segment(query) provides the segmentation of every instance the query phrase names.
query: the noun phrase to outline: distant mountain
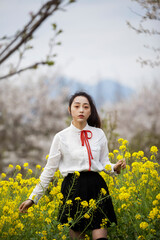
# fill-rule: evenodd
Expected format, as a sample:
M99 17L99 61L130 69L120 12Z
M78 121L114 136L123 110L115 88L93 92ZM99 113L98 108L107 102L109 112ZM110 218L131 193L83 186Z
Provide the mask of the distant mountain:
M133 89L112 80L103 79L98 82L95 84L89 84L80 82L70 79L64 77L60 77L56 79L56 86L52 92L53 95L55 96L60 94L63 88L64 88L68 89L70 95L73 94L77 91L85 91L91 95L96 103L97 107L101 107L103 104L107 102L114 103L121 100L127 99L134 93Z

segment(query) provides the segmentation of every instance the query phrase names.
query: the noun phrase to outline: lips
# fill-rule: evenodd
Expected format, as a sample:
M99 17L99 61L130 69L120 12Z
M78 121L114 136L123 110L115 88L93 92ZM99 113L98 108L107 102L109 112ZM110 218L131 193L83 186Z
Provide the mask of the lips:
M84 118L84 115L78 115L79 118Z

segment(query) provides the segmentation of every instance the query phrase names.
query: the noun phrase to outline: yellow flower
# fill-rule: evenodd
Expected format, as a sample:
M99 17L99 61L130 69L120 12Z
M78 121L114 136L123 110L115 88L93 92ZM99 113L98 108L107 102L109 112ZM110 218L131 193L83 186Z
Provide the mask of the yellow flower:
M145 237L142 235L141 235L137 237L139 238L137 239L141 240L145 240Z
M120 143L121 143L125 140L123 138L119 138L118 141Z
M155 229L151 229L150 231L152 234L156 234L156 230Z
M113 150L114 155L115 154L119 153L119 150L115 149L116 150Z
M41 169L41 165L36 165L36 169Z
M137 155L139 156L137 157L144 157L144 152L142 151L138 151Z
M123 159L123 156L119 154L118 153L117 160L119 160Z
M67 200L66 203L68 205L72 205L72 200Z
M46 161L48 159L49 155L50 154L46 155Z
M158 172L155 170L151 170L151 174L152 178L158 177Z
M59 178L60 176L60 172L61 171L57 170L54 175L54 176Z
M98 208L96 206L96 201L94 199L90 199L89 202L89 207L94 209Z
M16 228L20 228L18 229L22 230L24 229L24 225L22 223L18 223L16 226Z
M154 208L150 211L149 216L150 219L154 219L156 216L156 214L157 216L159 212L157 207Z
M140 218L141 220L141 215L140 214L136 214L135 218L139 220Z
M144 230L144 229L148 228L149 224L146 222L141 222L140 224L140 228Z
M3 172L1 175L2 178L5 178L6 176L5 172L4 174Z
M160 192L156 197L157 200L160 200Z
M42 231L42 233L45 237L47 235L47 231Z
M88 202L84 200L84 201L81 202L81 204L83 208L88 207Z
M86 233L85 236L85 240L90 240L90 238Z
M143 180L141 181L146 181L146 183L148 179L148 175L147 174L143 174L141 178Z
M154 200L152 203L154 204L152 205L158 205L158 200Z
M13 165L11 164L9 164L8 168L13 168Z
M84 214L84 218L89 219L90 217L90 215L86 213Z
M124 145L122 145L118 148L122 151L125 151L126 150L126 146Z
M158 150L159 149L155 146L153 146L150 148L150 152L153 154L157 154Z
M41 236L41 240L47 240L46 236L43 236L42 238Z
M63 199L63 194L62 193L58 193L57 195L58 199Z
M82 199L80 197L76 197L75 199L76 201L80 201Z
M104 188L100 188L102 189L100 190L102 195L106 195L107 192L106 191Z
M138 153L137 152L133 152L135 153L132 153L132 157L136 158Z
M21 166L20 165L16 165L15 170L16 168L19 172L21 170Z
M18 173L16 177L16 179L20 181L22 178L22 174L20 173Z
M139 170L140 164L139 162L133 162L132 165L133 168L138 168Z
M77 171L74 172L77 178L78 177L80 176L80 173Z
M10 212L8 211L10 210L8 206L4 206L3 209L3 214Z
M63 227L62 223L61 225L60 223L57 227L59 231L62 231Z
M130 195L129 193L125 193L123 192L119 194L119 199L122 200L126 200L127 201L129 199Z
M30 169L28 169L28 173L31 174L32 174L33 171Z
M125 158L130 158L131 156L130 152L125 152L125 156L124 154Z
M114 159L114 154L110 152L109 154L109 158Z
M103 219L102 220L102 224L100 224L100 227L103 228L107 225L107 218Z
M68 222L71 222L73 219L70 217L68 217L67 221L68 219Z
M107 164L105 167L105 169L108 173L109 172L111 171L111 165Z
M50 224L51 223L51 219L50 218L46 218L45 221L46 222L48 223L46 224Z
M124 209L128 208L127 207L127 205L126 204L122 204L121 208Z
M126 141L125 139L122 143L122 145L127 145L128 143L127 139Z
M24 163L23 165L24 167L28 167L28 163Z
M66 236L64 234L62 237L62 240L65 240L66 238Z

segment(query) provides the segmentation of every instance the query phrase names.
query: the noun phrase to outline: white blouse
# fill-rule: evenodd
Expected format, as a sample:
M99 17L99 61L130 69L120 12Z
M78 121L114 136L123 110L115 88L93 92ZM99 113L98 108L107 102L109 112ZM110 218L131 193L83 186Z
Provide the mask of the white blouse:
M33 191L29 197L29 199L33 199L35 204L37 204L39 200L45 192L57 169L59 169L61 173L64 177L68 175L68 173L73 173L76 171L94 171L96 172L105 171L105 167L108 163L111 167L111 171L108 173L116 176L116 172L114 172L114 168L115 164L112 164L109 160L108 153L108 146L106 137L102 129L94 127L92 127L87 124L82 131L75 127L71 122L71 125L58 133L54 136L53 141L51 146L47 163L40 177L40 183L36 185Z

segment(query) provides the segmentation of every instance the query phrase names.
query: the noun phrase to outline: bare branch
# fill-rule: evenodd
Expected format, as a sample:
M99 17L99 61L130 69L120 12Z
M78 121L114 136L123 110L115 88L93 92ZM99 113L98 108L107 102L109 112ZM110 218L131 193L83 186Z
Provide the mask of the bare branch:
M157 57L157 60L143 59L140 57L137 59L137 63L138 61L141 65L141 67L148 66L152 67L152 68L160 66L160 61Z
M24 29L17 34L14 40L9 43L6 47L0 54L0 64L1 64L7 59L21 46L31 38L33 34L36 30L42 23L45 19L58 9L59 6L63 0L51 0L44 4L41 8L36 14L32 16L32 18L29 22L24 28ZM39 18L38 20L36 19Z
M30 69L37 69L39 65L54 65L54 62L48 61L40 61L42 62L38 62L26 67L21 69L17 71L15 71L0 77L0 80L2 80L15 75Z
M145 34L150 36L157 35L159 36L160 35L160 31L156 30L156 24L155 27L151 29L152 28L147 28L145 23L145 27L143 26L144 22L147 23L153 21L160 21L160 1L158 0L148 0L150 1L144 0L132 0L140 5L144 11L143 15L138 14L131 9L129 9L137 15L140 16L139 25L138 27L133 26L130 22L126 22L129 27L137 33L140 34ZM159 51L159 47L153 46L155 47L151 47L147 45L144 46L144 47L152 50L152 51L157 54L155 55L153 60L149 59L144 59L140 58L136 61L140 63L142 67L146 65L153 67L156 67L160 65L160 63L159 58L160 60Z
M33 48L31 45L27 45L28 42L32 39L35 32L48 17L58 10L65 11L65 7L71 3L75 2L75 0L49 0L44 4L43 4L37 12L36 14L30 13L31 18L28 23L24 26L22 30L18 31L12 36L9 37L7 36L0 38L0 64L4 63L11 56L16 52L19 51L19 58L17 64L13 64L16 65L10 69L6 75L2 76L0 76L0 80L7 78L14 75L30 69L35 69L40 65L53 65L54 63L53 58L57 55L52 53L53 47L56 45L61 45L61 41L56 43L55 38L63 31L61 30L56 30L56 24L52 24L53 26L53 30L56 31L54 36L51 40L49 44L50 49L49 53L46 57L46 60L44 61L33 63L32 65L18 69L20 68L20 64L23 59L26 50Z
M127 21L127 23L126 21L127 25L135 31L137 32L135 33L142 34L142 33L145 34L143 33L150 35L160 35L160 32L154 29L151 30L144 28L143 27L140 23L139 25L139 28L134 27L131 23Z

